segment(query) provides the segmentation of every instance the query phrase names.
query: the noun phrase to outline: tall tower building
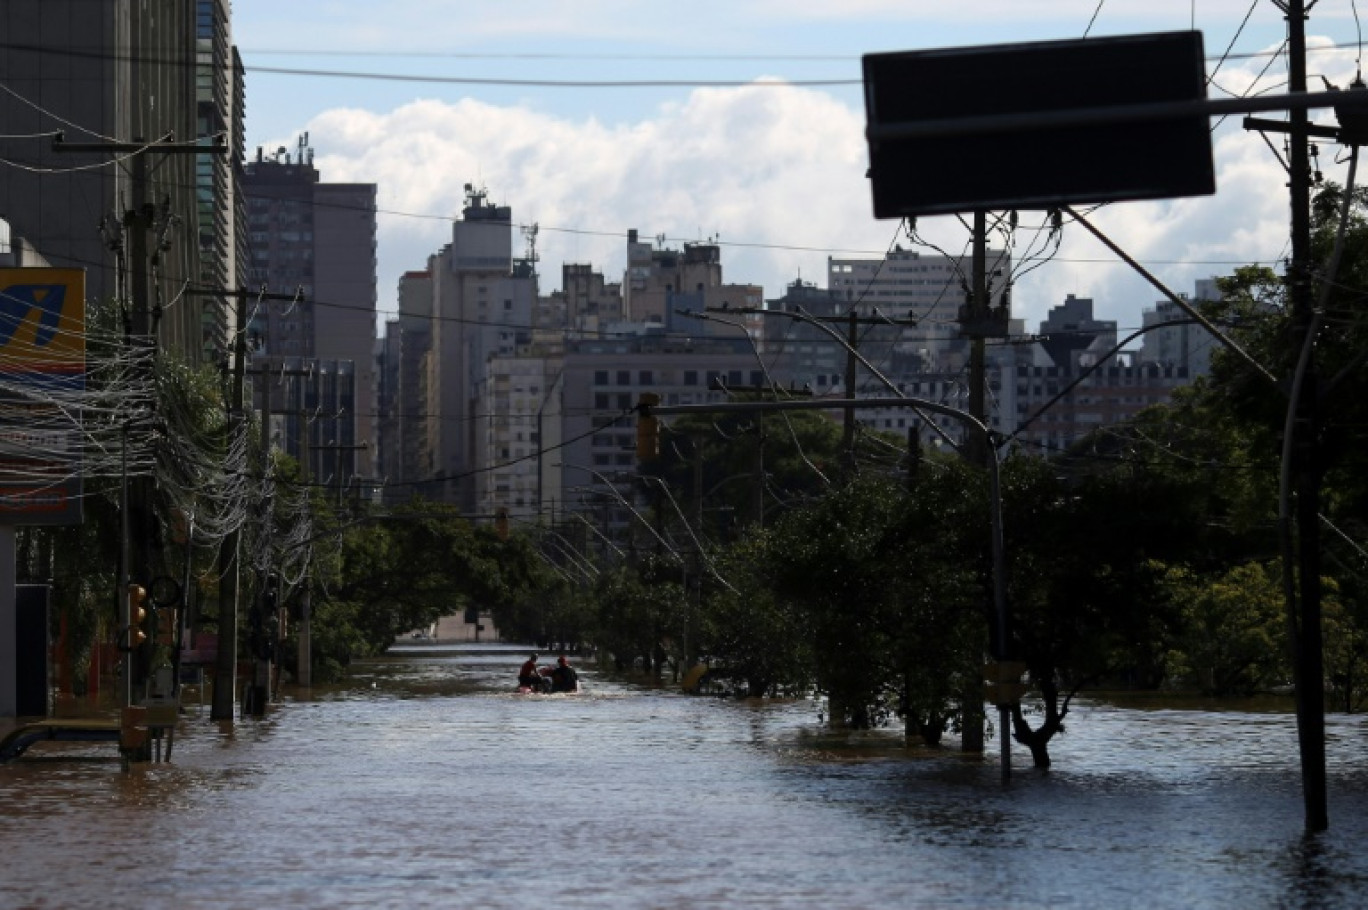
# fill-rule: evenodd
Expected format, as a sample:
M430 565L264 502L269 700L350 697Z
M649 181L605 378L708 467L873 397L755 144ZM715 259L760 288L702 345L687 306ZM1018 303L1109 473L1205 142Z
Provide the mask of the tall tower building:
M246 220L240 184L244 147L245 86L243 65L236 49L231 43L231 0L196 0L196 98L197 136L207 144L218 144L222 149L198 154L195 159L196 221L200 259L199 280L205 289L235 290L245 284L247 264ZM228 350L229 323L235 314L231 305L206 306L202 314L202 345L206 358L212 359Z
M485 411L482 390L490 358L513 355L519 345L530 344L532 316L537 300L537 279L531 261L512 257L513 230L511 208L489 202L486 191L467 184L462 218L453 223L452 242L428 260L432 288L431 347L427 375L428 438L434 479L441 482L432 495L473 515L477 509L477 473L489 470L489 447L484 441L496 416Z
M331 184L321 182L306 133L294 154L283 147L268 158L260 149L243 171L243 190L246 195L250 253L249 286L266 286L274 293L300 292L295 301L263 301L255 307L248 329L255 371L278 376L270 403L271 413L282 422L277 445L299 458L307 442L311 473L317 480L347 486L374 477L376 265L376 184Z
M429 404L428 375L432 368L433 283L428 271L410 271L401 276L398 286L399 318L388 321L380 368L385 378L381 385L379 410L383 416L379 429L381 460L378 466L386 502L399 505L416 495L434 497L432 449L428 445L429 428L437 423Z
M10 163L0 170L0 213L55 266L87 269L87 299L99 306L118 299L146 312L162 347L197 362L204 348L204 309L216 307L211 298L182 294L188 282L200 282L207 268L217 277L232 273L232 252L225 243L202 248L196 197L198 154L155 149L129 150L132 144L165 141L193 144L201 135L222 134L230 150L241 136L241 91L229 41L227 0L106 0L10 0L0 5L0 32L6 45L0 60L0 158ZM199 98L194 76L201 61L201 40L207 56L220 63L222 84ZM221 237L232 236L231 209L217 196L212 202Z

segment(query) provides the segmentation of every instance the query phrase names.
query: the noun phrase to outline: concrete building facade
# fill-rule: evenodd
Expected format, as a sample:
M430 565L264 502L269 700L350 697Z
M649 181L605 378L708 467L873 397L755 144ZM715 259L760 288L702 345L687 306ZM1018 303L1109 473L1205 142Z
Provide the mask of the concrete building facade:
M531 340L532 315L537 298L536 275L529 262L512 257L512 208L489 203L486 192L467 184L467 198L461 219L453 223L452 242L429 259L427 271L431 279L431 350L426 371L429 417L427 440L438 498L473 514L477 509L476 473L488 468L488 446L477 435L483 427L480 394L490 357L511 355Z
M852 311L863 318L877 315L905 324L901 327L875 328L861 331L862 342L887 349L880 358L890 373L902 375L928 370L959 369L968 359L968 343L960 335L960 308L966 303L971 281L971 257L929 256L897 247L881 259L828 257L828 289L843 298L845 312ZM1007 251L989 249L986 254L992 308L1008 306L1011 259Z
M562 464L563 490L560 511L595 513L595 524L604 535L624 541L635 535L633 511L622 501L642 492L631 480L636 475L635 407L642 393L659 394L662 405L700 404L727 400L719 384L737 387L748 384L761 385L765 380L749 344L745 340L687 339L653 332L632 337L624 336L567 344L562 375L563 436L558 459Z
M313 153L305 136L300 139L296 156L282 148L268 158L259 149L254 161L247 162L243 176L251 256L248 280L251 287L265 286L273 293L299 292L291 301L261 301L254 306L248 330L255 371L278 372L285 361L298 361L306 374L311 363L320 364L316 377L280 374L281 383L303 383L304 389L297 398L348 402L343 413L293 413L283 402L272 404L272 411L283 416L289 428L281 440L282 449L301 458L305 438L314 477L342 485L374 477L376 262L375 184L326 184L313 165ZM330 394L332 384L354 383L353 390ZM306 437L296 422L307 421L311 426Z

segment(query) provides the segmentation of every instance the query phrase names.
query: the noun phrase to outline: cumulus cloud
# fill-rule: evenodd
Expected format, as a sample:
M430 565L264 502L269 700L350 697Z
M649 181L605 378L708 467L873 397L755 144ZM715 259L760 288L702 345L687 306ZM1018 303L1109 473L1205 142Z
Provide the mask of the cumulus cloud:
M397 277L419 267L448 240L468 183L484 187L492 200L511 206L516 224L538 223L543 291L559 287L561 262L591 263L616 281L624 268L626 231L635 227L645 240L664 234L671 244L715 238L722 242L724 277L731 282L761 284L770 298L798 276L824 285L827 255L880 254L898 239L896 223L872 218L862 111L820 90L752 85L738 88L699 88L633 122L606 124L591 117L574 119L527 107L420 99L382 113L353 109L331 109L307 123L324 181L379 184L381 308L391 309ZM1219 192L1210 198L1110 205L1093 216L1100 227L1176 291L1191 292L1194 280L1230 271L1236 263L1275 260L1284 253L1288 216L1284 171L1268 145L1233 119L1219 128L1213 144ZM1095 298L1100 316L1131 326L1161 296L1079 228L1069 229L1057 260L1027 275L1014 291L1018 313L1032 324L1069 293ZM955 218L924 219L918 229L949 251L963 250L968 234ZM1229 88L1265 90L1281 77L1257 78L1262 59L1223 69ZM1326 72L1346 83L1354 65L1346 58L1317 58ZM1333 146L1321 150L1321 169L1334 176Z

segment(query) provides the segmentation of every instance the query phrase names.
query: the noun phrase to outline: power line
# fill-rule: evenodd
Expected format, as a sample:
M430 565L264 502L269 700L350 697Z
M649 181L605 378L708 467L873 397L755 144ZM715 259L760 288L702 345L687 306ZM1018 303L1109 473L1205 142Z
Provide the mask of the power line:
M655 88L818 88L855 87L863 84L863 78L787 79L760 77L746 79L716 79L694 78L670 79L543 79L377 72L347 69L319 69L296 67L243 66L248 74L276 75L321 78L522 88L612 89ZM0 51L38 53L45 55L144 63L200 69L213 67L187 56L165 57L154 55L138 55L0 41ZM828 63L841 58L781 57L759 55L731 57L697 57L701 61L777 61L804 62L810 59ZM568 55L548 56L544 59L593 62L608 62L635 59L629 56L595 54L582 56ZM1279 52L1259 51L1237 53L1229 51L1219 57L1207 59L1219 61L1262 58ZM387 52L346 52L346 56L377 56L430 57L439 55L396 51ZM511 54L472 55L463 59L510 60L538 59L535 55ZM1354 46L1334 43L1306 49L1314 53L1354 50ZM326 51L271 49L260 53L324 56ZM689 57L672 58L658 55L640 55L642 61L685 60ZM222 63L219 68L232 69L233 63ZM859 60L846 57L853 65Z

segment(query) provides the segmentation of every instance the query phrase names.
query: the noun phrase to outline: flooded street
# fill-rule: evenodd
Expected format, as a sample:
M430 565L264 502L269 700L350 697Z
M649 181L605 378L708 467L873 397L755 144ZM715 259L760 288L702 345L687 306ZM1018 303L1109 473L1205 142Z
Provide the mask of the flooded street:
M111 745L41 744L0 770L4 820L0 907L506 907L717 908L740 907L1356 907L1368 900L1368 720L1329 716L1330 832L1305 841L1294 724L1290 714L1123 708L1092 702L1077 706L1048 775L1030 770L1024 749L1013 750L1017 771L1010 788L1001 786L995 744L986 759L904 748L891 732L849 737L823 734L812 702L742 702L690 697L609 680L585 668L580 696L518 696L511 691L520 651L499 656L394 657L356 667L348 684L274 706L266 719L238 721L229 732L190 707L170 761L121 773Z

